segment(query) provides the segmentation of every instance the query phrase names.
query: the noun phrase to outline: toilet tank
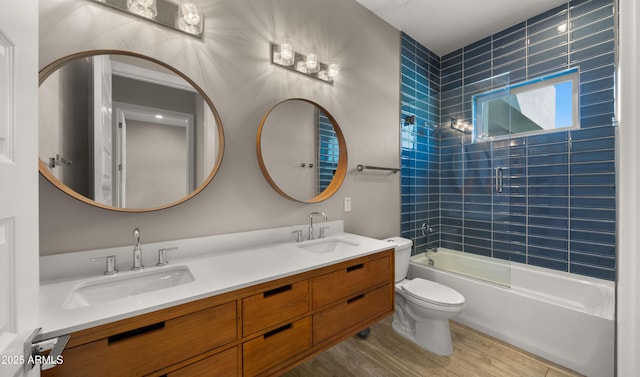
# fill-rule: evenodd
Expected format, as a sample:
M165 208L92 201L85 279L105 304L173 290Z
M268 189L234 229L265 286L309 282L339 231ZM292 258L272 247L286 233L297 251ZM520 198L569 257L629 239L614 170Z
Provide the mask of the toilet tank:
M395 281L398 282L403 280L406 278L409 266L411 253L412 244L412 240L400 237L393 237L383 240L390 243L395 247Z

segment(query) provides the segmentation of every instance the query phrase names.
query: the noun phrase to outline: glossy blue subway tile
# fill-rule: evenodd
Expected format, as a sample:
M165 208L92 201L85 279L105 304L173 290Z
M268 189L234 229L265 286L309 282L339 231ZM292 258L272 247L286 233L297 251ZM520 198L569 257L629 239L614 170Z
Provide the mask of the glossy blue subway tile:
M599 150L597 151L589 151L583 152L583 151L571 153L571 163L589 162L606 161L615 161L615 154L614 150Z
M565 55L561 56L533 65L529 65L528 72L528 77L533 78L556 72L568 68L569 55Z
M571 207L588 208L610 209L615 210L615 200L613 197L609 198L599 198L577 197L572 197L570 201Z
M574 10L572 10L570 15L573 29L576 29L603 19L612 19L614 12L613 7L610 3L586 13L584 12L584 8L582 9L583 11L577 11L581 8L577 8Z
M580 230L593 231L604 232L615 233L615 222L611 221L589 220L580 220L572 219L570 222L571 229Z
M554 25L558 25L562 20L568 17L568 4L564 4L546 11L539 14L527 20L528 30L532 32L549 27Z
M527 260L528 264L536 266L555 270L564 271L568 271L568 263L556 260L549 259L533 256L529 256Z
M613 79L615 74L615 66L612 64L606 64L604 65L599 65L590 69L585 70L583 69L580 73L580 82L584 84L594 81L596 81L607 78ZM588 93L581 93L581 96L583 96Z
M486 257L491 256L491 247L489 246L481 247L483 246L478 246L471 244L468 243L468 239L465 238L464 250L463 251L477 255L488 256Z
M471 75L475 73L489 69L491 65L491 61L492 55L491 51L487 51L487 52L468 57L465 55L464 65L465 69L465 75ZM483 66L480 68L474 68L479 65Z
M572 263L570 266L570 270L569 272L582 275L603 279L613 281L615 280L615 271L612 267L612 269L597 268L599 267L585 265L576 263Z
M571 57L571 63L579 62L584 60L602 55L609 54L614 50L614 41L609 41L598 44L590 46L579 50L572 50Z
M575 230L571 230L570 235L571 239L575 241L590 242L601 244L607 244L611 245L615 244L615 234L611 233L604 233L589 231Z
M571 68L579 67L582 72L586 73L599 68L610 67L615 64L615 55L612 51L601 55L594 56L578 61L570 61ZM596 79L600 77L610 77L613 75L602 75L600 76L595 76L595 78L591 77L590 80L586 80L587 82Z
M562 250L546 248L542 246L532 246L529 240L528 255L530 258L535 257L543 258L551 260L560 261L568 261L568 250Z
M565 43L565 45L558 46L547 50L542 51L538 53L530 53L528 61L530 65L535 66L542 66L548 62L553 61L554 57L566 55L568 54L568 47ZM562 59L561 65L566 66L566 59Z
M559 54L567 54L569 46L567 45L568 41L568 36L563 33L552 38L543 40L538 42L531 41L531 37L528 47L528 53L530 56L547 52L546 57L552 57ZM529 64L534 64L529 58Z
M595 92L586 94L580 96L580 103L581 109L589 106L605 102L613 104L614 102L614 88L610 88L599 92Z
M606 174L601 174L579 175L571 175L571 185L575 186L584 185L606 185L615 186L615 173L608 173Z
M584 140L574 140L571 144L571 152L588 151L598 150L605 149L611 149L611 150L615 148L615 139L612 137L599 137L601 138L596 138ZM572 137L575 136L572 132Z
M611 161L609 162L604 162L582 163L571 163L571 174L604 173L615 172L615 162Z
M604 7L610 7L612 3L611 1L603 0L572 0L569 4L570 18L576 18Z
M556 143L554 144L536 144L528 146L528 153L530 157L537 155L543 155L568 153L568 143Z
M564 239L567 240L568 238L568 230L566 229L555 228L545 227L539 227L530 226L528 229L528 233L530 236L546 238Z
M528 165L531 167L541 165L550 166L548 165L566 164L568 161L568 153L562 154L553 154L533 156L529 156L528 161Z
M613 118L614 114L599 114L593 116L585 117L581 117L580 122L581 128L586 129L594 127L609 126L613 124Z
M527 168L528 175L550 175L548 174L555 175L568 174L569 168L567 164L561 164L563 165L543 166L535 166Z
M530 217L538 216L547 217L554 217L563 219L565 223L569 213L568 208L557 207L543 206L538 207L532 206L528 206L528 213Z
M569 199L565 197L529 197L528 202L529 206L546 206L565 207L569 206Z
M528 177L528 183L530 186L567 186L569 182L569 176L565 175L560 175L558 176L536 176ZM533 194L532 191L529 191L529 194Z
M613 29L609 29L578 39L572 39L571 46L571 50L579 50L589 48L606 42L615 40L615 33Z
M578 196L601 197L615 197L615 186L610 185L608 186L577 186L571 187L570 192L571 196Z
M545 144L565 142L568 141L568 132L555 132L553 133L547 133L539 135L531 136L527 138L527 145Z
M585 242L573 240L570 243L570 249L573 251L585 254L596 255L602 256L615 257L616 253L615 249L615 245L611 244L599 244L591 242Z
M522 22L508 28L494 34L493 35L492 37L494 41L497 40L505 38L509 38L513 35L520 35L525 32L526 28L526 22Z
M568 220L565 216L556 218L550 217L528 216L528 224L535 226L539 226L546 227L544 226L566 229L568 229Z

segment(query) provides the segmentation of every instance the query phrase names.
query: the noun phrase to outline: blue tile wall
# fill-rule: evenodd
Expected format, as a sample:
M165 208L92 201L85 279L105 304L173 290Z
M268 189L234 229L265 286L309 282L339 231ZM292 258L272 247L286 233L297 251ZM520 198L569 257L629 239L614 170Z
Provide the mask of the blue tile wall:
M440 211L439 188L439 156L437 130L440 116L439 112L440 74L440 58L403 33L402 38L401 85L402 89L401 120L401 183L402 187L401 212L401 222L402 236L413 240L417 250L423 250L428 243L436 247L439 240L438 228ZM435 225L435 232L428 238L422 236L421 228L422 224Z
M420 231L420 224L427 222L436 229L429 239L443 247L611 280L615 277L615 133L612 121L614 114L615 29L613 0L574 0L439 58L406 35L402 35L402 119L409 115L416 115L416 124L402 123L402 235L415 241L417 252L422 252L427 241ZM510 140L472 144L471 137L448 127L452 118L471 122L469 85L485 79L508 73L511 84L574 67L580 71L580 129L518 138ZM496 167L503 172L503 191L496 194L493 182Z

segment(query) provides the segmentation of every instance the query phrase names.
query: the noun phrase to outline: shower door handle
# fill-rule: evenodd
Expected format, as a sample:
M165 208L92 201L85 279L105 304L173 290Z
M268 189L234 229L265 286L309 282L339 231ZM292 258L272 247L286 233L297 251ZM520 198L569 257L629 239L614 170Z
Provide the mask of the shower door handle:
M503 168L501 167L496 167L495 170L495 189L497 193L502 193L503 191Z

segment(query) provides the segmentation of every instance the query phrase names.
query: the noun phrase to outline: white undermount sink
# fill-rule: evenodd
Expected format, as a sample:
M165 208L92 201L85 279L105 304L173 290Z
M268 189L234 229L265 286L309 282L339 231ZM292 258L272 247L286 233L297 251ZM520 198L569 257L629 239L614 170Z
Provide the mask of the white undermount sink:
M81 283L76 286L69 295L63 304L63 308L68 309L78 308L150 292L186 284L195 280L193 275L187 266L179 266L177 267L163 268L133 273L129 273L123 276L107 277Z
M313 241L306 242L297 246L300 248L314 253L328 253L332 252L345 251L357 246L359 245L354 242L339 238L331 238L329 239L324 239Z

